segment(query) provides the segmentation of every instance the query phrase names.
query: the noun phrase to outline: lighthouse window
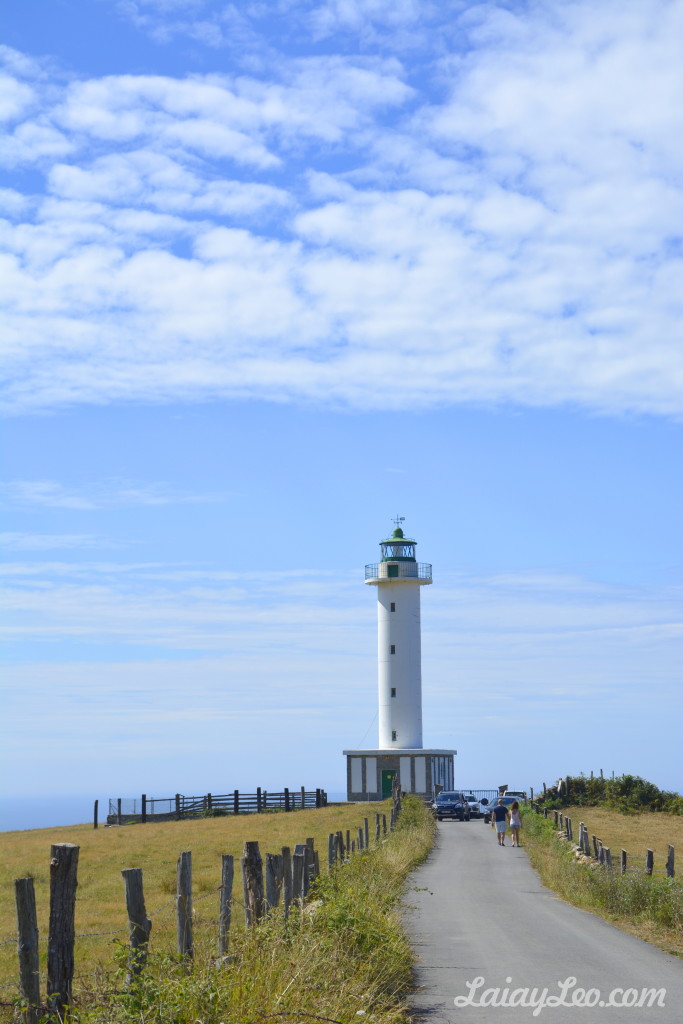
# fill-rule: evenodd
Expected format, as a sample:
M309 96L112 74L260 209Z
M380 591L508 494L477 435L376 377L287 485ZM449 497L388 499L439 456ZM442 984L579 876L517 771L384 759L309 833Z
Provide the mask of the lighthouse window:
M396 741L397 737L397 733L396 730L393 730L392 733L392 741Z
M396 606L395 602L391 602L390 607L390 612L395 612L396 610Z
M396 697L396 689L397 688L393 687L391 689L391 697L394 698Z
M390 644L390 654L394 655L396 652L396 645L392 644L391 646Z

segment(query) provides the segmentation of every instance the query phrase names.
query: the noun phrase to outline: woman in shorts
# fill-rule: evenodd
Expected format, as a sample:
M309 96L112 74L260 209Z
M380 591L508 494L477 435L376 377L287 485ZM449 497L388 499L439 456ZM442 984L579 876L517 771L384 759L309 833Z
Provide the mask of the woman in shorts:
M521 819L519 803L515 800L510 807L509 818L509 822L512 839L512 847L518 847L521 845L519 839L521 824Z

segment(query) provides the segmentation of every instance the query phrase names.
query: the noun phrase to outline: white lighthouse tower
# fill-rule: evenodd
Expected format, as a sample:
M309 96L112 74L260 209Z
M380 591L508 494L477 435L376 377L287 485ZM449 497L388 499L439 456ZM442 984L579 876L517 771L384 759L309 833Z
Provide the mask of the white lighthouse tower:
M346 750L348 800L381 799L390 794L394 776L399 773L401 789L428 797L433 794L435 785L448 789L453 787L453 760L456 750L423 749L422 715L420 588L432 583L432 565L418 562L415 556L416 541L405 537L400 524L404 519L397 517L395 529L390 537L380 542L381 560L365 566L365 583L377 587L378 631L378 748L370 750Z

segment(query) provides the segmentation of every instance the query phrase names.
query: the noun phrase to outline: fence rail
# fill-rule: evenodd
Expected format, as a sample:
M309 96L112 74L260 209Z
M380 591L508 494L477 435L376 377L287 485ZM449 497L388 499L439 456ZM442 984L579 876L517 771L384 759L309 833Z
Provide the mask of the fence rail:
M199 796L188 796L180 793L167 798L148 797L144 794L139 798L110 798L107 824L127 824L135 822L174 820L205 816L258 813L269 811L288 811L325 807L327 803L327 792L321 788L309 791L303 787L290 789L286 787L281 791L271 791L259 788L255 793L247 793L235 790L225 794L206 794ZM97 801L94 813L94 827L97 827Z

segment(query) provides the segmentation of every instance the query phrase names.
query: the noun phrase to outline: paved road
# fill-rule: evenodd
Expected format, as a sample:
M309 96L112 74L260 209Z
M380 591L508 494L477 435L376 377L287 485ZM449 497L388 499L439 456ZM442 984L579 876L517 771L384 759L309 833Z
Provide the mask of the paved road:
M417 1018L437 1024L510 1024L536 1020L550 1024L597 1022L604 1024L654 1022L661 1024L683 1024L683 961L622 932L597 917L563 902L542 886L523 849L499 848L492 829L481 821L439 823L439 840L428 861L411 876L406 922L418 960L416 986L411 1002ZM607 1001L614 989L666 989L665 1006L619 1007L545 1006L535 1017L530 1006L479 1006L485 989L548 988L548 996L561 997L560 983L575 977L575 985L565 988L568 1003L579 988L600 990L600 999ZM469 997L476 1005L454 1006L454 997ZM466 986L477 978L485 979L475 990Z

